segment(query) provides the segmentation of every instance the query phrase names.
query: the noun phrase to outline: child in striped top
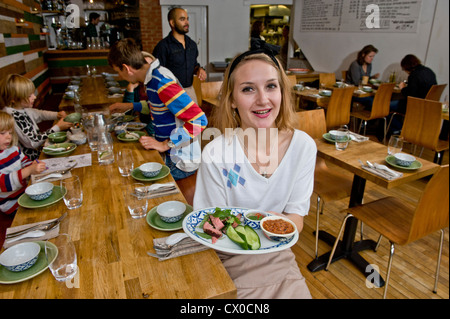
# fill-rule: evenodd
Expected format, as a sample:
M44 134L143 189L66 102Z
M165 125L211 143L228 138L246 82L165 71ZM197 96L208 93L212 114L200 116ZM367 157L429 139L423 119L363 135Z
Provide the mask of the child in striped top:
M14 215L18 207L18 199L24 192L27 186L28 178L30 175L40 173L46 169L46 163L35 161L31 162L27 156L23 154L17 146L17 136L14 129L14 121L13 117L5 112L0 111L0 214Z

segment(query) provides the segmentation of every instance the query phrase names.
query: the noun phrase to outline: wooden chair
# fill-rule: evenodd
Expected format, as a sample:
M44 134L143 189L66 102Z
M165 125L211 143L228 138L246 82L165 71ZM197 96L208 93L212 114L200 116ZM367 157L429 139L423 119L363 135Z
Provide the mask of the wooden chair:
M347 125L350 120L350 112L352 100L352 96L354 91L354 87L352 85L351 87L341 88L335 88L327 105L326 106L326 126L327 130L337 127L341 125Z
M385 142L387 131L387 117L390 112L390 103L393 91L396 84L394 83L382 83L375 94L371 110L359 110L351 112L350 116L356 118L360 119L359 134L364 122L364 131L363 136L366 132L367 121L383 118L384 120L384 134L383 143Z
M319 76L319 83L320 85L324 84L327 87L333 86L336 82L336 80L335 73L320 73Z
M388 264L384 293L383 297L386 298L394 252L395 248L395 244L404 245L420 239L437 230L441 232L434 288L433 290L436 294L437 288L444 235L444 229L449 226L449 165L445 165L436 173L433 176L426 186L424 191L416 207L407 202L394 197L388 197L365 204L346 209L342 212L349 214L344 219L338 236L331 253L326 269L328 269L346 221L348 217L353 216L379 233L390 241L390 254Z
M445 150L449 149L449 142L439 139L442 122L442 103L438 101L434 101L416 98L412 97L408 97L407 104L407 109L401 133L405 141L431 150L435 152L434 163L442 164L442 160Z
M287 75L288 79L289 79L291 88L293 88L297 83L297 79L295 74L291 74ZM298 110L299 108L299 103L300 99L293 91L292 96L292 101L294 104L295 109Z
M440 100L442 93L447 85L448 84L442 84L440 85L433 85L428 92L425 98L427 100L429 100L440 101Z
M448 84L441 84L439 85L432 85L425 98L427 100L440 101L440 100L442 93L447 85ZM395 116L400 116L404 118L405 114L398 112L392 112L391 114L391 118L387 129L389 130L391 124L394 117Z
M195 75L193 77L193 85L197 98L198 105L201 107L202 105L202 99L201 82L199 78Z
M344 71L341 71L343 81L346 82L347 76L347 72L349 71L346 70L342 70Z
M329 168L323 158L317 157L314 179L314 192L317 196L316 221L315 244L315 257L318 257L319 216L323 211L325 203L340 200L349 196L351 191L352 183L352 178L339 172L338 170ZM305 132L313 138L322 138L323 134L327 132L326 127L324 109L315 109L307 111L297 112L298 124L297 128Z

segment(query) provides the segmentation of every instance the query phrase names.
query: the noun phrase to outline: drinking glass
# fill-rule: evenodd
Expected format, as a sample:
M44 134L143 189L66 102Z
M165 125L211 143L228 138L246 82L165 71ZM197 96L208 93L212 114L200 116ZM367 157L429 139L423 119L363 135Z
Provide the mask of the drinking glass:
M66 234L61 234L56 237L48 240L45 243L45 254L47 259L47 263L49 263L49 268L51 272L57 281L63 282L72 279L76 275L78 270L77 263L77 257L75 247L71 239L70 235Z
M337 136L335 140L335 144L336 150L344 150L347 148L350 138L349 139L349 134L348 127L345 125L343 125L337 130L338 132Z
M118 151L116 155L117 159L117 163L119 172L120 172L121 176L125 177L130 176L132 171L134 168L134 161L131 149L123 149Z
M388 145L388 154L390 155L394 155L401 152L403 145L403 137L402 137L398 135L392 135L389 140Z
M84 126L86 127L87 137L90 149L92 150L90 151L97 151L99 137L99 133L97 129L97 128L92 125L88 125L90 126Z
M97 147L97 152L99 165L106 165L111 164L114 162L113 141L110 133L104 128L102 128L102 130L99 134L99 139Z
M140 196L135 192L135 188L142 187L146 186L142 183L131 183L122 186L122 192L124 196L125 205L126 205L132 218L141 218L146 216L148 207L148 201L144 196Z
M83 197L83 193L80 180L77 175L71 175L73 176L68 178L60 181L60 186L65 188L66 192L63 196L64 201L68 209L74 209L78 208L82 206Z

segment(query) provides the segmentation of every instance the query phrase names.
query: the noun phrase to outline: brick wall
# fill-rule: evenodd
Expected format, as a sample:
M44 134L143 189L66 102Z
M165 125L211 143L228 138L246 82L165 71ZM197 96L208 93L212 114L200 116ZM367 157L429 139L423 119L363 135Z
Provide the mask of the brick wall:
M143 50L151 53L156 45L163 37L162 30L161 7L159 4L159 0L140 0L139 7L139 12L141 31L141 36L142 40Z

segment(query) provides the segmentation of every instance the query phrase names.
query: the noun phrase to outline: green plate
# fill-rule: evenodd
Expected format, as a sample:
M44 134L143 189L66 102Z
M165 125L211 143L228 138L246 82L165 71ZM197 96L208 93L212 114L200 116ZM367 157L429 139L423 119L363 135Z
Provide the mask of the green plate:
M121 133L117 136L118 140L125 142L135 142L139 140L139 138L125 138L126 132L122 132L124 133ZM134 131L133 133L137 134L141 137L145 135L146 135L146 133L141 131Z
M328 142L335 144L335 140L331 138L331 134L329 133L325 133L324 135L323 133L323 138ZM352 140L348 137L348 139L347 137L348 141Z
M45 147L52 148L58 148L62 147L65 148L69 148L69 149L62 151L52 151L44 149L42 150L44 154L48 155L49 156L60 156L69 154L73 152L77 147L77 145L73 143L57 143L59 144L55 144L47 146Z
M153 207L148 213L146 217L146 220L149 225L150 226L156 229L163 231L173 231L177 230L182 229L182 225L184 217L185 217L190 213L193 211L193 207L187 204L186 205L186 209L183 216L178 222L172 223L167 223L163 221L157 213L157 206Z
M385 159L388 164L396 168L406 170L416 170L421 168L422 167L422 163L417 160L414 161L411 165L407 167L405 166L401 166L397 164L396 163L394 155L388 155Z
M320 91L318 94L324 97L331 97L331 93L332 95L331 91L330 93L325 93Z
M170 174L170 170L166 165L162 165L162 168L159 174L154 177L145 177L141 172L139 168L134 169L131 174L132 177L137 180L146 182L149 181L155 181L163 178Z
M47 198L43 200L39 201L34 200L30 198L27 194L23 194L19 197L18 202L19 205L25 208L31 208L29 209L45 207L53 204L57 202L62 199L66 191L66 189L59 186L55 186L54 185L52 194Z
M4 266L0 265L0 284L13 284L25 281L34 277L40 274L46 270L51 262L56 258L57 254L57 248L52 242L47 242L53 247L49 262L45 254L45 241L35 241L40 245L41 249L36 262L33 266L26 270L19 272L13 272L8 270Z

